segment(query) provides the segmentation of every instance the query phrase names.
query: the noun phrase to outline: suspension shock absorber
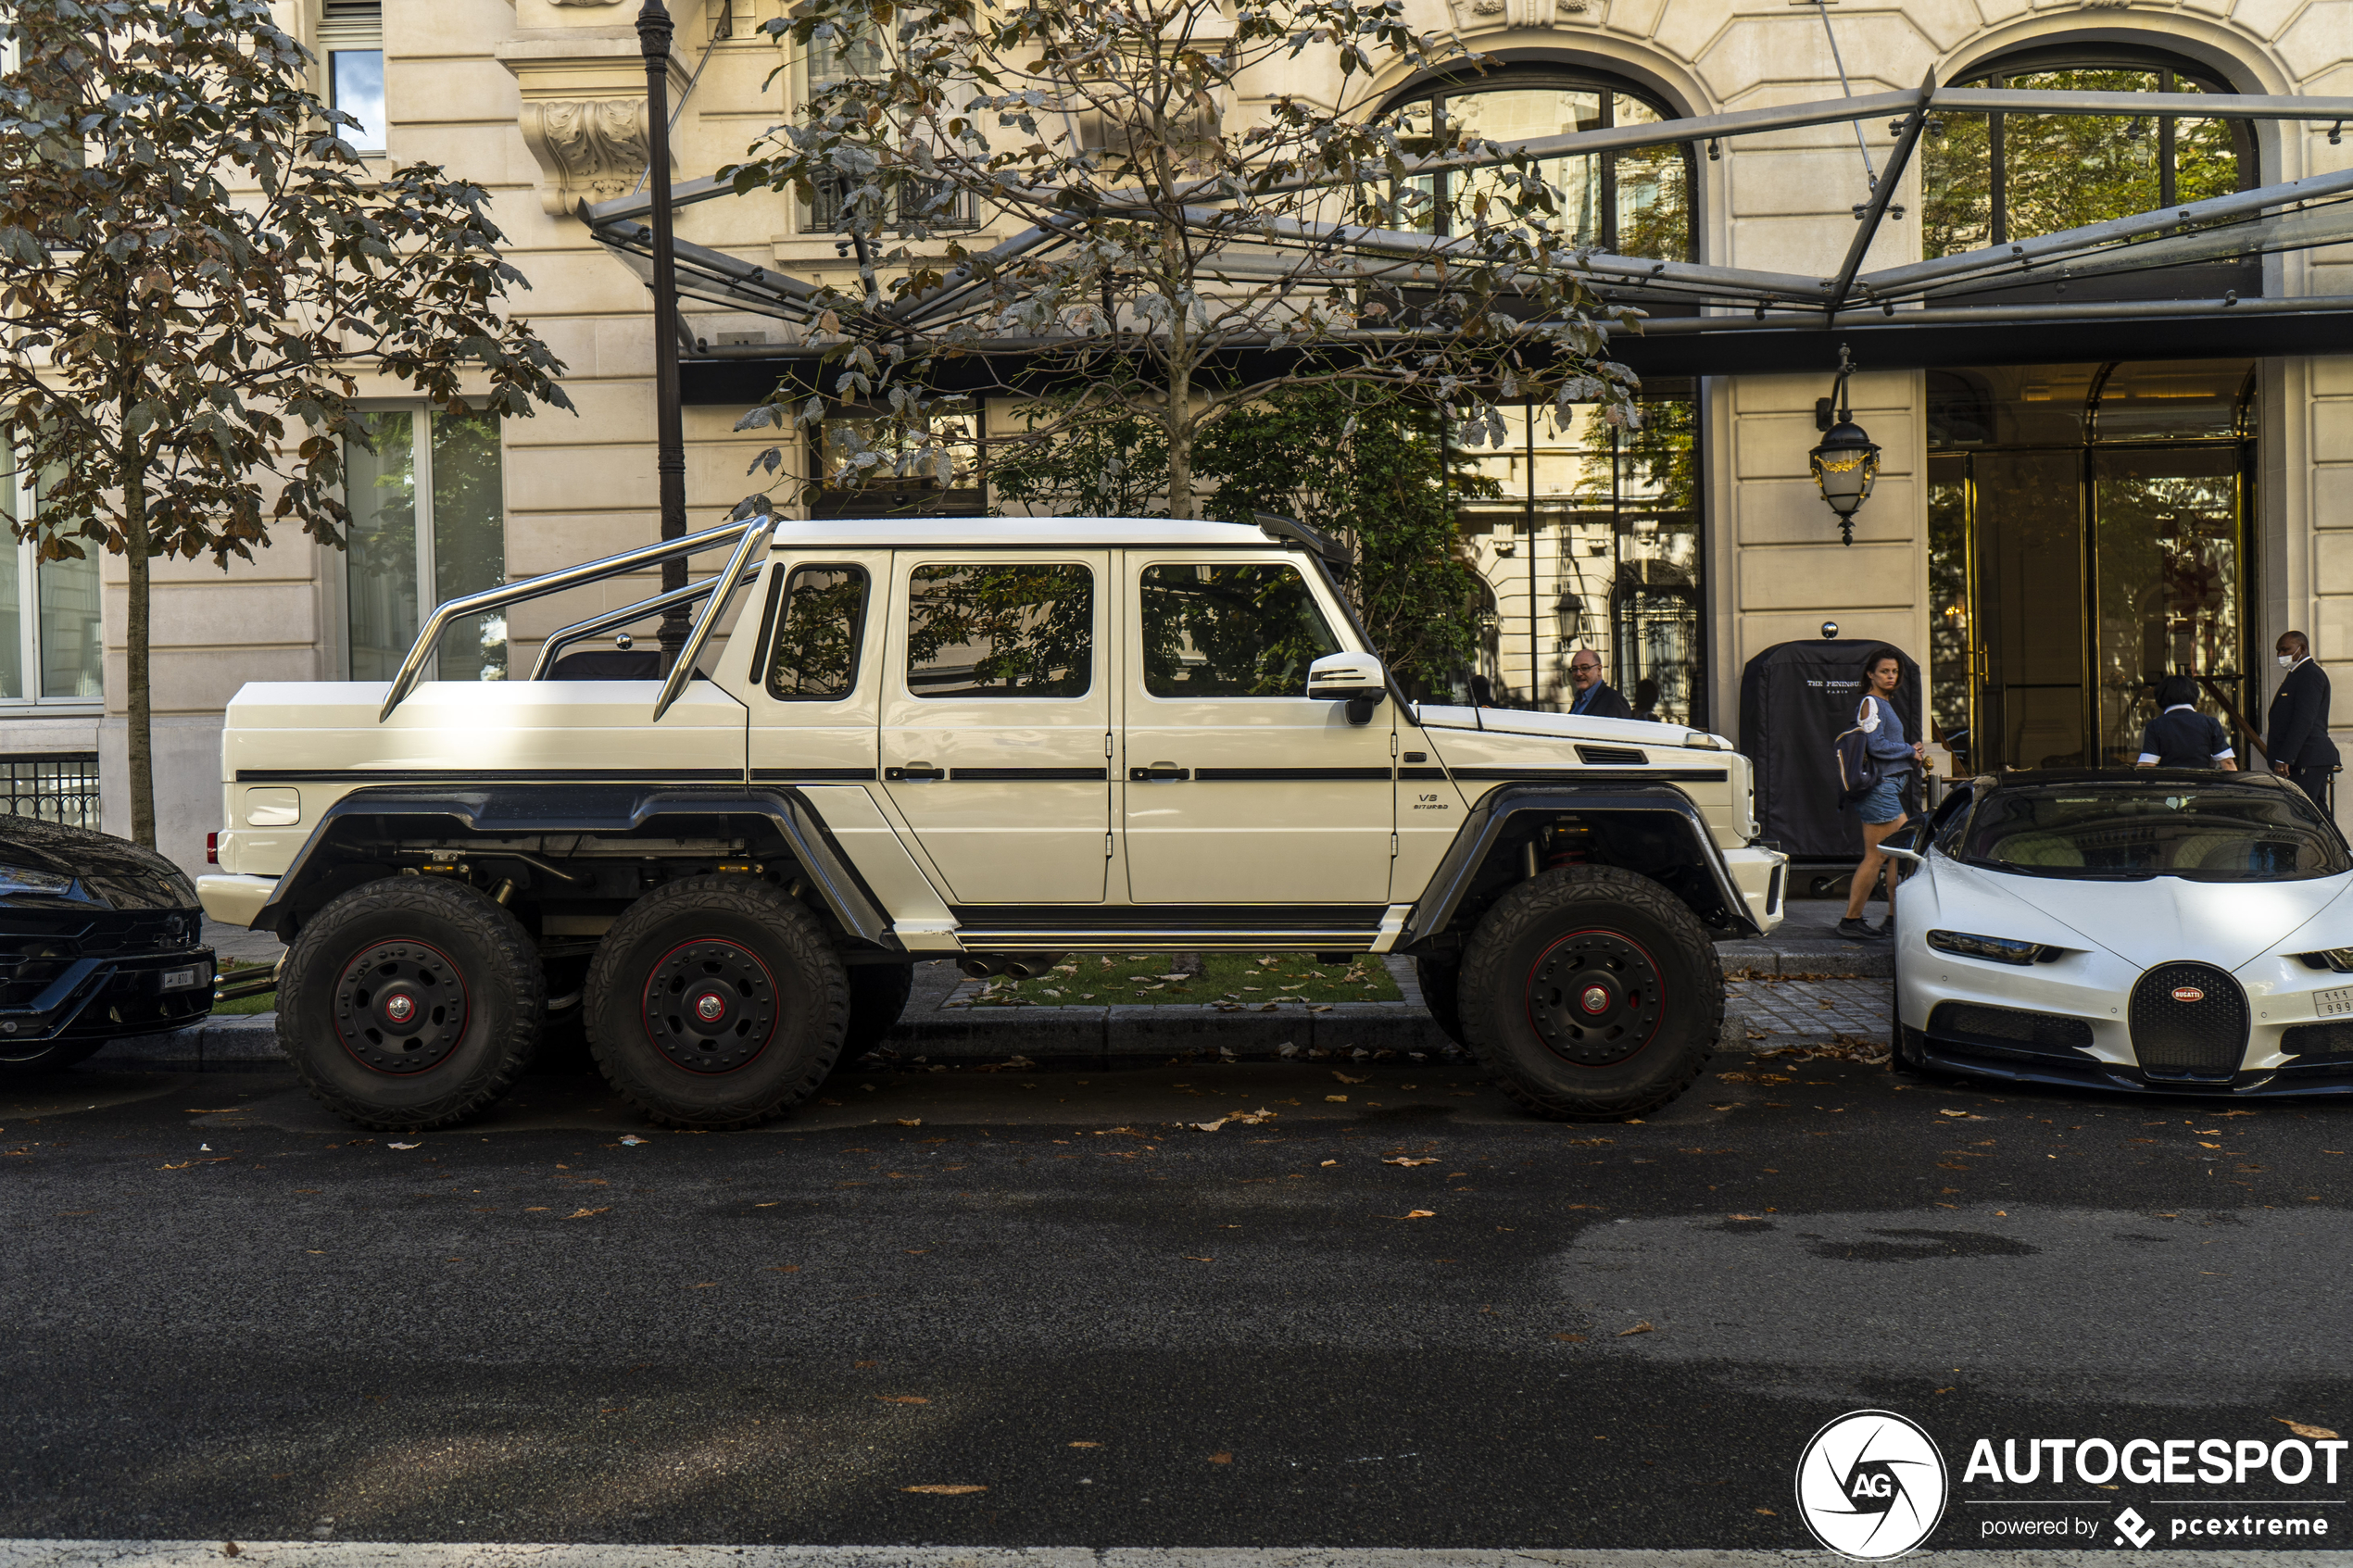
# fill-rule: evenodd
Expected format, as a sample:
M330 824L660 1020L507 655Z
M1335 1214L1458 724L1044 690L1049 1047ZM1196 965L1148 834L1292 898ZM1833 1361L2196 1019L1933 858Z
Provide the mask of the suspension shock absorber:
M1591 864L1588 839L1590 830L1580 824L1549 826L1542 833L1544 863L1548 870Z

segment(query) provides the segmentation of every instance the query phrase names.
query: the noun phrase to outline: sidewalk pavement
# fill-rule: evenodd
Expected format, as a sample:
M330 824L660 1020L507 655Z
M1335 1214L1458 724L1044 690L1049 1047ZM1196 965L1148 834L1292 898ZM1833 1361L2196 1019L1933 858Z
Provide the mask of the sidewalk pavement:
M884 1048L901 1060L939 1067L1016 1057L1066 1060L1099 1067L1192 1055L1233 1059L1427 1057L1446 1060L1461 1053L1427 1014L1410 960L1384 960L1403 996L1397 1002L1334 1004L1315 1012L1300 1004L1270 1004L1244 1012L1219 1012L1206 1006L947 1009L962 980L949 960L919 963L908 1009ZM1781 928L1765 939L1718 944L1728 979L1726 1023L1718 1048L1743 1050L1843 1035L1884 1041L1889 1025L1891 956L1885 944L1842 941L1831 932L1843 907L1827 900L1793 903ZM274 1013L221 1016L176 1033L116 1041L93 1060L94 1065L223 1072L282 1063ZM273 936L207 922L207 936L221 956L271 962L280 950Z

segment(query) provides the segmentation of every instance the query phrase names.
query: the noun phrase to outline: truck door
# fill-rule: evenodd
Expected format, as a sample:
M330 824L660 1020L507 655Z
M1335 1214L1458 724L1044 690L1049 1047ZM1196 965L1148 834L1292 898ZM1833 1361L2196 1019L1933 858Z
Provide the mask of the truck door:
M1305 697L1309 663L1343 646L1334 629L1340 619L1296 564L1281 557L1129 551L1126 557L1128 634L1124 685L1123 822L1131 898L1137 903L1380 904L1389 897L1394 811L1392 704L1383 703L1365 725L1350 725L1342 703Z
M897 554L880 722L880 759L884 787L960 904L1100 903L1105 897L1111 812L1108 759L1111 738L1110 553L1104 551L1011 550Z
M752 709L749 762L754 784L862 784L875 779L878 702L871 667L880 661L883 642L878 609L887 595L891 555L887 551L837 550L776 554L758 600L747 606L737 627L739 636L760 629L742 678L744 697Z

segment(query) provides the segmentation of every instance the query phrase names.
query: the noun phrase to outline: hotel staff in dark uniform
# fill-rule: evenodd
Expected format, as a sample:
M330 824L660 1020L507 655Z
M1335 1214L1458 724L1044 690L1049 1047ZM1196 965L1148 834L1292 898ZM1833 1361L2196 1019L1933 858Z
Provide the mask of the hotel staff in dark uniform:
M2285 776L2317 803L2326 803L2329 779L2339 761L2339 753L2329 734L2330 686L2326 674L2310 654L2308 638L2299 631L2283 633L2275 646L2279 662L2287 672L2270 707L2266 725L2266 746L2273 771Z
M2196 710L2197 689L2193 678L2178 673L2161 681L2157 693L2161 712L2145 727L2137 759L2138 766L2235 771L2234 750L2218 721Z

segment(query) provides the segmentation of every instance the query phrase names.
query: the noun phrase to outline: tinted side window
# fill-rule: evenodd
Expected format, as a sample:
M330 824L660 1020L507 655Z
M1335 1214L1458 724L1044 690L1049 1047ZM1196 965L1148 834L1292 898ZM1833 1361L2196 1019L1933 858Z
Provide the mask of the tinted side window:
M916 567L910 577L907 684L917 697L1077 697L1091 688L1093 575L1085 565L1016 563L1002 565L967 564Z
M1303 696L1310 663L1340 648L1297 569L1276 564L1214 565L1156 565L1145 569L1140 578L1140 621L1146 691L1159 697Z
M865 571L854 565L799 567L788 575L783 590L768 685L771 696L783 700L833 699L848 696L854 690L868 605L869 581Z

